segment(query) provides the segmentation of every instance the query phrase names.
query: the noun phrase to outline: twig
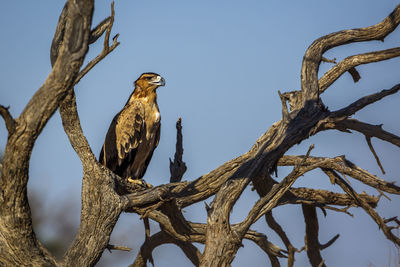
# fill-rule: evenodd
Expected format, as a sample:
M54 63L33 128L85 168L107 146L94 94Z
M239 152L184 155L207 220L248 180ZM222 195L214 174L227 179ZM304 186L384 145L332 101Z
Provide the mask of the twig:
M332 210L338 212L342 212L352 217L354 217L354 215L352 213L348 212L348 209L352 206L348 206L343 208L338 208L330 206L325 206L322 208Z
M278 93L281 100L282 108L282 118L285 123L289 123L290 119L290 118L287 105L287 99L278 89Z
M336 58L331 59L325 58L327 57L322 56L321 61L323 62L337 64L336 59Z
M398 225L394 228L399 228L400 226L400 220L396 217L398 216L396 216L386 219L384 219L384 221L386 224L390 222L394 222Z
M321 251L322 250L323 250L327 248L333 244L340 236L340 234L335 235L331 240L330 240L326 243L324 244L320 244L319 246Z
M355 67L351 67L348 71L352 77L355 84L356 83L359 81L361 77L359 73L356 69Z
M113 252L110 250L115 250L126 251L128 252L132 250L131 248L124 246L117 246L109 244L108 244L106 248L108 249L111 254Z
M114 2L112 2L111 5L111 15L109 18L109 23L104 25L107 25L106 36L105 34L103 49L101 53L95 58L88 63L87 64L79 73L76 78L74 84L77 84L93 67L103 59L110 53L120 44L117 40L119 34L116 34L113 38L113 42L111 46L109 46L109 40L112 27L113 26L115 13L114 8Z
M378 156L376 153L374 148L371 142L371 137L369 136L365 136L366 140L370 150L374 156L377 163L381 170L384 175L385 173L385 172Z
M89 40L89 44L91 44L97 41L97 40L110 26L111 21L111 17L108 17L105 19L96 26L91 32Z

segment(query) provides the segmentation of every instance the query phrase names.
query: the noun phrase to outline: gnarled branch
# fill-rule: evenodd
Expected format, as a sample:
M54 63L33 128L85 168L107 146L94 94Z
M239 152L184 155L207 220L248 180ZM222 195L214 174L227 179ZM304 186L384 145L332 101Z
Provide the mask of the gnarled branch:
M0 114L3 118L5 122L8 133L8 135L12 135L14 133L15 129L15 127L16 123L14 119L9 111L9 107L5 107L2 105L0 105Z
M303 60L301 72L301 89L304 102L308 100L317 100L319 93L318 74L319 66L321 62L322 56L327 50L350 43L377 40L382 40L393 31L394 31L400 22L400 5L398 5L390 15L377 24L369 27L341 31L334 33L332 33L317 39L310 45L305 54Z

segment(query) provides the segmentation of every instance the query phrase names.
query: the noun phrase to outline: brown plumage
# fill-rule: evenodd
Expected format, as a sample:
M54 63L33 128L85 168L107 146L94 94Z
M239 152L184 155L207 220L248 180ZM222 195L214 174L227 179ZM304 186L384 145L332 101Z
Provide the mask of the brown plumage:
M160 86L165 86L165 81L161 76L155 73L143 73L135 82L135 88L124 107L114 118L111 123L108 131L100 154L99 161L122 178L141 179L144 175L153 153L158 144L160 136L160 119L161 119L157 102L157 98L156 89Z

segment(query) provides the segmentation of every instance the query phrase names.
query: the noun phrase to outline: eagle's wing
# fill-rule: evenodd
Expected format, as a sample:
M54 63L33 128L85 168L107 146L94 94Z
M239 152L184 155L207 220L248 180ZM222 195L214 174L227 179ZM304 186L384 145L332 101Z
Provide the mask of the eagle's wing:
M115 130L116 136L116 146L118 154L118 164L121 165L124 160L131 151L137 148L141 140L145 130L145 113L143 104L139 101L135 101L127 105L121 112L119 116L117 121Z

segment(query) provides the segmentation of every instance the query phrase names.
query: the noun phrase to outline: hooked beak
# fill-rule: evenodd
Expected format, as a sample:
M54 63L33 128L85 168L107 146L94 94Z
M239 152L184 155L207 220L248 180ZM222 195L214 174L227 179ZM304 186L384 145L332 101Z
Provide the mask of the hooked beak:
M163 77L159 76L157 76L157 77L149 83L160 86L165 86L165 79Z

